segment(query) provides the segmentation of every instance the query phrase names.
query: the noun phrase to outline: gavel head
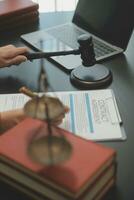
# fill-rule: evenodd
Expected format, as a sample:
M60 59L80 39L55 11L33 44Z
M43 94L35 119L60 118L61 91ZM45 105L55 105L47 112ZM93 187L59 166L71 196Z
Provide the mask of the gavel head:
M85 66L91 66L95 64L96 63L94 50L92 36L86 35L88 34L84 34L82 35L78 38L79 48L80 53L82 61L82 64Z

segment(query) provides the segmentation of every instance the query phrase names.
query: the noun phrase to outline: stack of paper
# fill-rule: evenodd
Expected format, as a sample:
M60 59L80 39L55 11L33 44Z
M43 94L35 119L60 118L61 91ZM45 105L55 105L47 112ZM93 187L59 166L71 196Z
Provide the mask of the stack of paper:
M49 95L55 96L61 99L62 102L70 107L70 112L66 115L64 120L60 127L72 132L77 135L86 139L89 139L97 141L110 140L125 140L126 136L122 125L122 121L120 116L115 98L113 91L110 89L103 90L80 91L62 92L57 92L49 93ZM4 94L0 96L0 111L13 110L11 109L22 108L29 99L30 98L22 94Z

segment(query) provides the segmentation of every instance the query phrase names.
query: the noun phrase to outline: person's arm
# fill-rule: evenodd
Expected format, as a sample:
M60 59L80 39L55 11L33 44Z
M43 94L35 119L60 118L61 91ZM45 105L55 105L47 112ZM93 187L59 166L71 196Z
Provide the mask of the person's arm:
M13 45L5 45L7 46L0 47L0 68L6 67L10 67L12 65L17 65L27 60L27 59L24 55L27 51L28 53L28 48L24 47L16 47Z
M24 119L26 118L26 116L23 110L24 109L17 109L15 110L9 111L5 111L0 113L0 134L16 125ZM59 116L59 117L52 121L52 125L58 126L57 125L61 124L64 118L66 113L70 112L69 111L69 109L66 105L65 108L65 114L63 114Z
M4 132L5 131L10 128L11 128L16 125L25 118L25 113L24 115L23 109L18 109L10 111L5 111L0 113L0 133Z

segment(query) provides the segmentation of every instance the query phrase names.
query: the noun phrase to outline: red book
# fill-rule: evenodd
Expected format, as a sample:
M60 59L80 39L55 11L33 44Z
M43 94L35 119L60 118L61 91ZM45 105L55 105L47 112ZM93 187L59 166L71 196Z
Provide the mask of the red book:
M9 26L7 25L11 26L14 26L14 23L18 24L29 19L33 20L31 19L34 18L38 18L39 16L39 12L37 11L31 11L27 13L23 13L20 15L11 17L11 18L5 20L1 20L0 22L0 26Z
M8 19L13 16L21 15L23 13L29 13L27 12L38 10L39 6L39 5L31 0L3 0L5 1L0 1L0 20L3 20Z
M115 150L93 142L92 141L88 141L76 136L71 133L59 128L53 127L53 132L56 133L61 131L71 144L73 148L73 151L70 159L65 162L58 165L52 166L47 166L39 164L33 161L27 153L27 149L30 141L33 137L37 131L41 127L42 130L38 133L38 137L42 137L46 131L46 124L40 121L32 119L27 119L22 122L12 129L8 131L0 137L0 172L4 178L4 176L11 180L20 184L23 188L27 188L35 193L39 195L46 196L55 200L60 200L77 199L82 200L86 198L83 195L87 194L86 190L93 191L93 197L100 193L100 191L104 190L106 185L114 180L115 170L115 160L116 154ZM92 199L94 198L89 197L88 200ZM97 191L93 189L97 187Z
M38 22L39 18L39 14L38 11L31 11L33 12L24 13L20 15L11 17L10 19L2 20L2 23L0 20L0 31L9 30L9 29L11 30L16 28L23 27L26 25L28 25L32 24L36 22Z

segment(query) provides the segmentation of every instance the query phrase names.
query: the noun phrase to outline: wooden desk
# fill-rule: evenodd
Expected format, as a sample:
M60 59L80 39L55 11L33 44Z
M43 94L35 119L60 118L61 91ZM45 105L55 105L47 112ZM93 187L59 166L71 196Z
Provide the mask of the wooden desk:
M103 63L107 67L112 70L113 74L113 81L110 86L114 91L117 101L120 112L124 125L127 136L127 141L121 142L108 142L102 143L105 145L110 146L116 149L118 154L118 159L117 186L114 188L106 195L105 200L134 200L134 154L133 156L134 148L134 130L133 126L134 122L134 105L134 53L134 34L133 34L130 41L127 49L124 55L119 56ZM37 88L37 78L39 66L39 62L37 59L36 61L23 63L21 66L14 66L10 68L0 70L0 93L11 93L18 92L19 86L26 85L35 91ZM33 26L29 28L25 29L21 29L16 32L9 32L4 36L0 34L1 40L1 45L12 43L18 46L22 45L22 42L20 40L20 34L30 32L34 30L45 28L71 20L72 14L71 12L59 13L40 14L40 22L39 26ZM55 91L61 91L78 90L73 86L72 86L69 79L69 75L52 64L46 61L46 65L47 71L49 77L50 83L53 87ZM0 199L5 200L13 199L16 200L28 200L31 198L26 198L24 195L9 187L3 183L0 183Z

